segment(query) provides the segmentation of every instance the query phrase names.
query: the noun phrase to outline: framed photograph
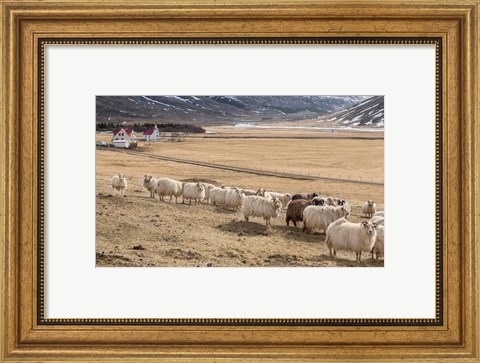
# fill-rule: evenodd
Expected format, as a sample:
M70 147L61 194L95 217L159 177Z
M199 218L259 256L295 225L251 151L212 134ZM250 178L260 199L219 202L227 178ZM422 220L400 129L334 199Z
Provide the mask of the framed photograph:
M433 360L478 361L478 149L478 15L479 1L436 3L375 1L364 3L290 1L252 5L241 2L215 3L204 1L169 3L123 1L105 4L72 1L31 3L2 1L2 117L1 200L2 272L2 360L218 360Z

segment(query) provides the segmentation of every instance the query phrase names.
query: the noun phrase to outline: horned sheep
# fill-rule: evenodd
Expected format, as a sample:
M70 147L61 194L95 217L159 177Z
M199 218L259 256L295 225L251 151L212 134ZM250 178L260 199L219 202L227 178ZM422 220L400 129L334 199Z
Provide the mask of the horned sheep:
M371 252L375 243L377 234L376 229L376 225L368 221L365 221L361 223L353 223L349 222L344 218L340 218L328 226L326 233L326 244L330 251L330 256L336 256L336 251L351 251L356 253L356 260L361 262L361 256L362 252Z
M167 178L160 178L157 182L157 186L156 191L158 194L160 200L164 200L164 197L169 196L169 202L171 202L174 196L177 204L178 202L178 197L182 196L183 190L183 183L179 181L173 179Z
M249 221L250 216L256 217L260 217L264 218L266 225L271 225L270 220L272 218L277 218L281 214L282 206L281 201L275 198L271 199L266 198L258 196L248 196L244 198L242 208L242 212L246 221Z
M119 174L112 177L111 182L112 188L118 191L122 196L127 187L127 181L124 175L120 174Z
M375 214L376 210L376 205L373 200L367 200L364 204L362 210L362 211L366 217L370 218Z
M200 203L205 197L205 186L201 183L195 183L189 182L191 183L184 183L183 186L183 193L182 191L183 202L183 204L187 198L189 200L189 204L191 204L192 198L195 202L195 206L197 203L197 199Z
M350 213L351 209L349 205L344 205L342 206L310 206L306 207L303 213L303 220L304 222L303 231L307 231L309 234L313 228L325 231L329 225L331 223L342 217L347 217Z

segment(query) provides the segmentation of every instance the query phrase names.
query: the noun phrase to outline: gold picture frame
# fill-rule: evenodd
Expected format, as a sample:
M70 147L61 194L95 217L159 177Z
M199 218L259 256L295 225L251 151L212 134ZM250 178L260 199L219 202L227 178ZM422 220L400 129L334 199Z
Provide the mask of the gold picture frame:
M4 197L0 199L3 280L1 289L2 317L2 361L150 359L300 360L435 360L477 361L479 357L478 291L479 176L478 71L479 1L405 2L384 0L363 2L283 1L272 3L261 1L254 6L242 1L228 2L195 1L169 2L140 1L96 2L70 0L62 2L2 1L2 102L0 184ZM296 322L291 320L259 321L200 320L178 319L158 321L118 319L113 323L109 319L49 321L43 318L43 271L42 240L44 213L42 175L44 168L42 149L45 139L39 123L43 116L44 95L42 46L50 41L66 44L89 41L98 44L167 42L219 44L242 41L315 43L319 39L341 42L375 43L418 42L432 41L442 46L436 57L439 63L437 113L442 121L437 131L442 135L437 168L440 172L439 201L444 207L438 231L441 243L437 251L437 297L441 303L437 308L437 318L432 321L381 321L366 323L361 319L329 322Z

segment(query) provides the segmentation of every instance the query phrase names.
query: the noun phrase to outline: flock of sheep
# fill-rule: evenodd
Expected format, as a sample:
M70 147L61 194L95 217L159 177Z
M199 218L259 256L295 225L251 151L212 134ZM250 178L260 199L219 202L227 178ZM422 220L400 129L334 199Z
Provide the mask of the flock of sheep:
M270 220L279 216L282 211L282 207L286 207L286 222L288 226L291 220L296 227L296 222L303 222L303 231L309 233L314 229L321 230L327 235L325 241L331 256L336 256L336 251L350 251L356 253L356 260L361 261L362 252L370 253L377 259L384 255L384 212L376 210L376 204L371 200L366 201L362 209L363 214L370 219L359 223L351 223L347 219L351 212L351 207L345 200L331 197L320 197L317 193L291 195L287 193L280 193L268 191L262 189L254 190L223 186L219 187L212 184L200 182L182 182L168 178L156 178L145 174L143 181L143 187L150 192L150 197L154 199L156 193L163 202L167 196L170 203L174 197L177 204L178 198L182 196L182 202L206 203L227 209L240 210L248 222L250 217L259 217L264 219L267 226L271 225ZM112 187L122 194L127 187L126 177L120 174L112 177Z

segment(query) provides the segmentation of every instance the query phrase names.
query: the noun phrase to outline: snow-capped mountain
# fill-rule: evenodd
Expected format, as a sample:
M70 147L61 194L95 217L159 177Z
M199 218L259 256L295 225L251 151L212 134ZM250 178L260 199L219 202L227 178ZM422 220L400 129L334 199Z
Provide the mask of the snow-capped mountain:
M226 125L241 122L289 121L311 119L342 110L368 100L369 96L96 96L96 122L139 122L162 123L168 122L181 123L193 123L199 125Z
M384 128L384 96L375 96L362 102L343 110L320 116L317 119L319 126L325 124L331 126L365 127L378 128Z

